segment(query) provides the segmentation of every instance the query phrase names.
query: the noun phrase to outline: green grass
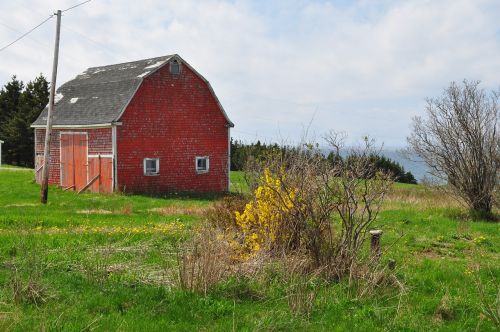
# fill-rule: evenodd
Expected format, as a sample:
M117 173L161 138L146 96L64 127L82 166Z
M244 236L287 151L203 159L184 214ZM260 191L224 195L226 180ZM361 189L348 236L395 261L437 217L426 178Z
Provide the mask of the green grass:
M464 222L464 212L460 207L421 186L397 184L377 222L377 227L383 229L384 261L392 258L397 261L397 276L404 283L406 291L402 296L393 288L381 287L370 297L352 296L346 282L325 284L318 281L312 285L317 294L313 309L309 316L291 314L287 302L287 291L280 274L270 271L265 278L224 281L205 297L181 291L176 282L176 249L202 219L199 212L208 207L218 198L212 195L170 195L163 197L120 195L75 194L50 187L48 206L39 205L39 188L32 180L32 172L0 170L0 330L24 331L29 330L141 330L145 331L182 330L299 330L342 331L390 330L429 331L496 330L492 322L480 318L480 299L469 268L474 264L482 264L481 276L490 282L485 287L492 303L500 277L499 251L500 247L499 224L484 222ZM241 172L232 172L233 191L247 191ZM34 292L15 291L16 281L25 287L30 279L41 296L29 296Z

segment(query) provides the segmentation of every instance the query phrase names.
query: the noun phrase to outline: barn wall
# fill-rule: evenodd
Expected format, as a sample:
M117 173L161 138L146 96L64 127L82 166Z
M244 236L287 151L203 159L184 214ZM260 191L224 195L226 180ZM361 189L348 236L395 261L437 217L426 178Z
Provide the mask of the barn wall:
M227 123L216 101L205 82L184 65L180 75L171 75L168 64L146 78L121 118L122 125L117 127L117 180L119 189L129 192L169 192L178 191L220 192L228 190L228 132ZM160 174L156 176L145 176L143 170L143 158L160 158ZM209 156L210 164L209 173L197 174L195 168L195 156Z
M49 183L60 185L60 132L86 132L88 135L88 154L112 154L112 147L111 128L97 128L93 129L53 129L52 134L50 154ZM35 131L36 138L35 155L43 155L45 136L45 129L36 128Z

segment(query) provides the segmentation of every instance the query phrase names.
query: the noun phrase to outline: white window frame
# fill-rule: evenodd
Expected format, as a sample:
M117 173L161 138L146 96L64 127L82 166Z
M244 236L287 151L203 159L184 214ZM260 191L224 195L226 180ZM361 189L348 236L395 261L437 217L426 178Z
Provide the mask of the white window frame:
M209 172L209 156L197 156L195 159L195 169L197 174L200 174ZM206 160L206 169L199 169L198 166L198 160Z
M158 176L160 173L160 162L159 158L144 158L143 165L143 172L145 176ZM147 169L147 161L156 161L156 172L148 172Z

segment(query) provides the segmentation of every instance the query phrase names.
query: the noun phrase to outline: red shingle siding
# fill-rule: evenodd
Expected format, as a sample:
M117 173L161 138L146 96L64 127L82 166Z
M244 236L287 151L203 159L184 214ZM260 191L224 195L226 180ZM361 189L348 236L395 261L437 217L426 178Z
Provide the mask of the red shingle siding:
M112 133L111 128L97 128L95 129L53 129L52 134L50 155L49 182L51 184L60 184L60 132L86 132L88 135L88 154L112 154ZM35 131L36 139L35 154L43 154L45 138L45 129L36 128Z
M180 75L170 75L169 66L166 65L145 79L121 118L122 125L117 127L117 179L119 188L128 192L161 192L184 191L219 192L228 190L228 133L227 122L208 86L204 81L184 65ZM145 176L143 172L143 158L160 158L160 174L156 176ZM197 174L195 168L195 156L209 156L210 172L203 174Z

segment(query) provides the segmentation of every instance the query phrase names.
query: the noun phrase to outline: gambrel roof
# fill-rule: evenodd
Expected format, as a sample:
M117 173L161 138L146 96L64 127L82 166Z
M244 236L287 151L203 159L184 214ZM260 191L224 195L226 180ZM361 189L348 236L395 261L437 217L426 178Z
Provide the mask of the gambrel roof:
M227 121L229 126L234 126L226 114L207 80L197 72L177 55L165 56L118 64L89 68L73 79L63 84L57 91L55 97L55 105L52 124L56 126L77 126L100 125L109 125L117 122L140 86L144 78L160 68L171 60L176 59L188 67L203 80L205 81L217 102ZM46 125L48 107L46 107L31 127L41 127Z

